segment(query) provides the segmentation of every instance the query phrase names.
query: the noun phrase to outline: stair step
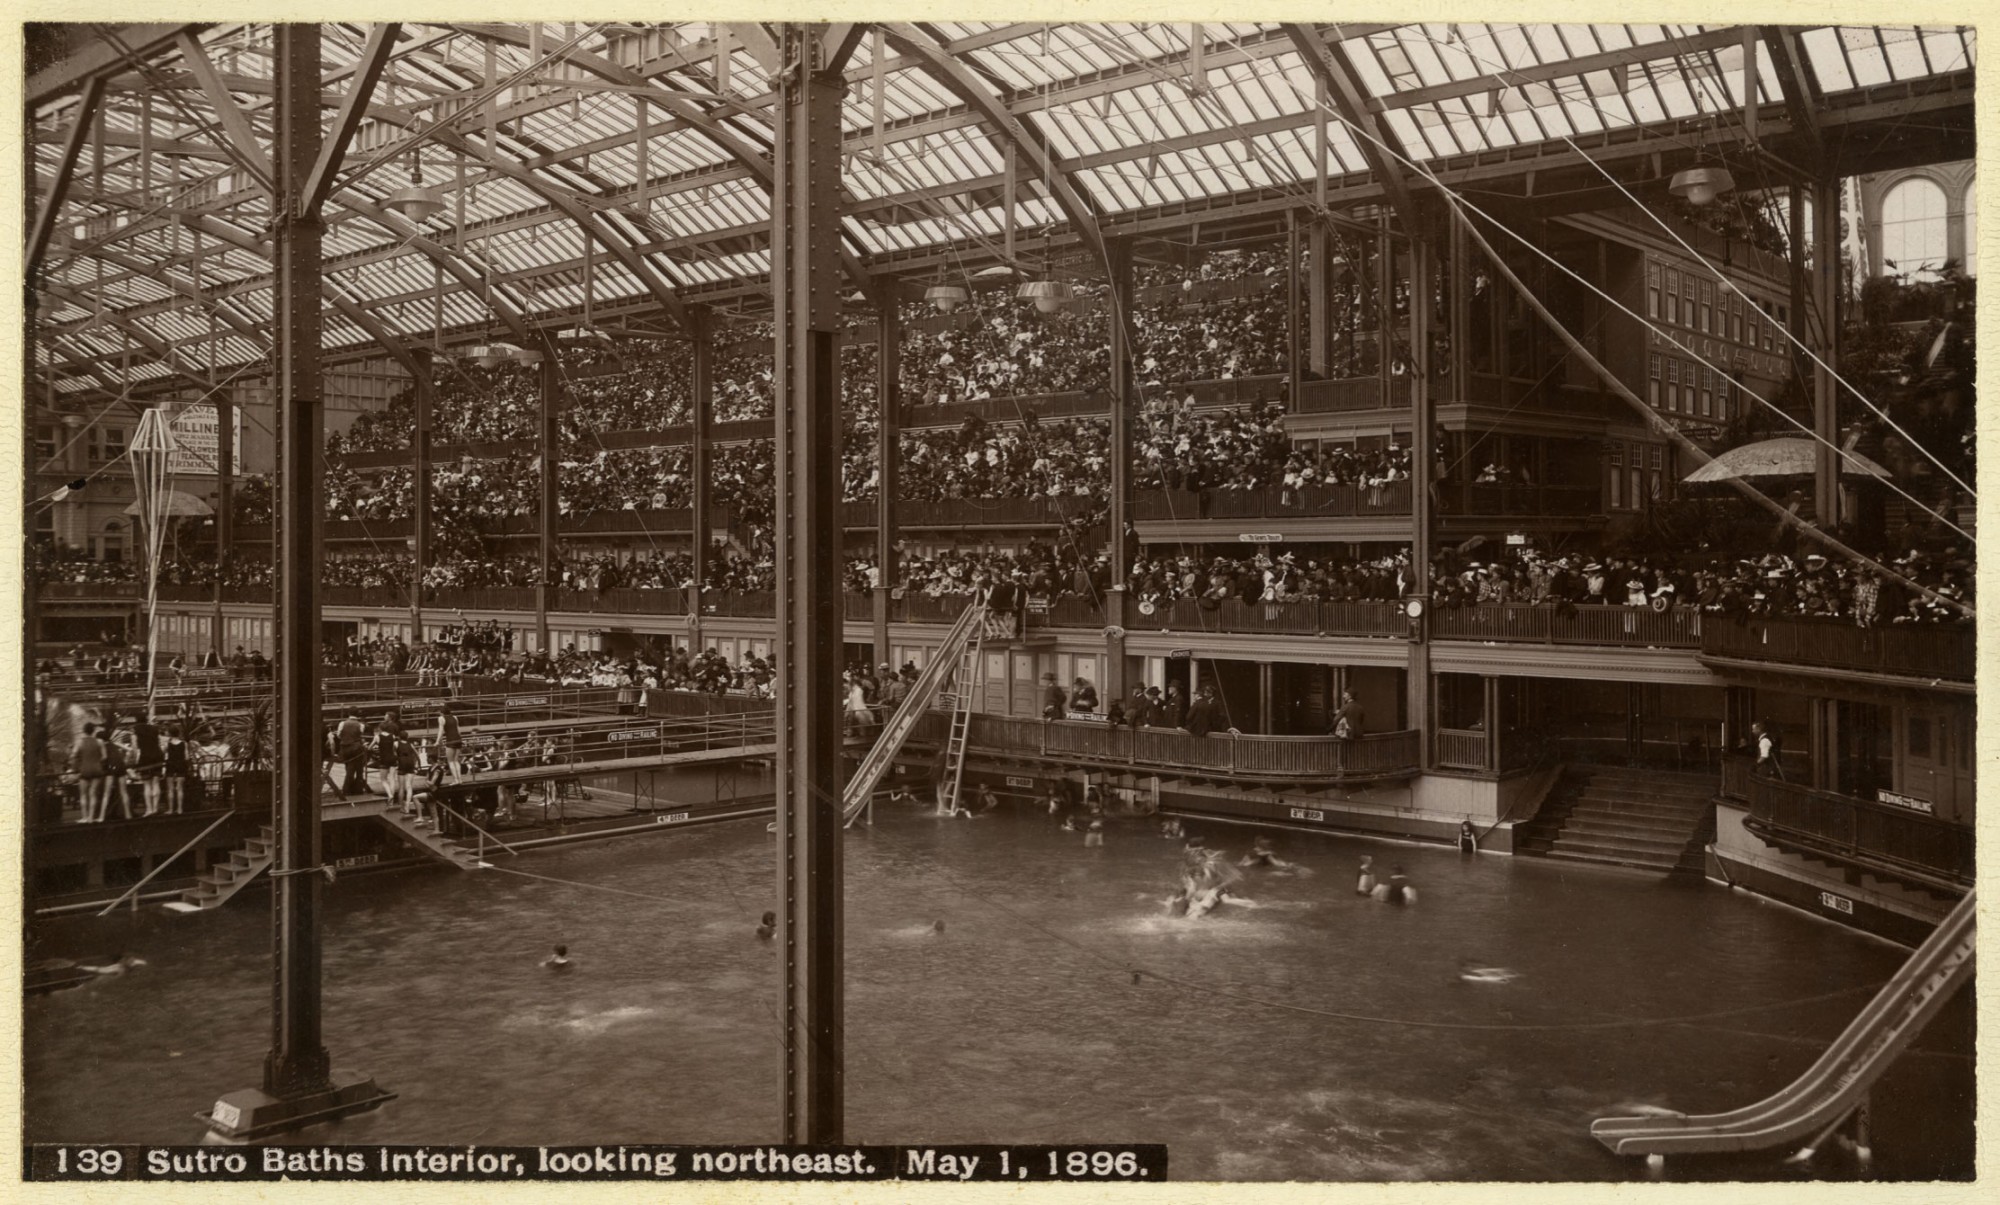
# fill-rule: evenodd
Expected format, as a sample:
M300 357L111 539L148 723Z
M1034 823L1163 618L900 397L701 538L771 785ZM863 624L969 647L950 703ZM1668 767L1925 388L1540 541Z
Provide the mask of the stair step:
M1560 841L1552 848L1551 855L1590 856L1632 864L1670 866L1676 865L1680 861L1681 847L1665 849L1658 846L1642 845L1621 841L1597 839L1585 841Z
M1656 803L1586 799L1577 802L1570 810L1570 814L1588 814L1654 817L1668 821L1691 820L1706 814L1706 806L1679 806Z
M1573 821L1563 826L1562 833L1565 838L1580 838L1596 836L1672 845L1678 849L1694 836L1693 828L1653 827L1591 820Z
M1604 865L1612 865L1658 872L1667 872L1677 869L1678 861L1656 859L1615 852L1579 851L1558 849L1550 851L1545 857L1553 860Z

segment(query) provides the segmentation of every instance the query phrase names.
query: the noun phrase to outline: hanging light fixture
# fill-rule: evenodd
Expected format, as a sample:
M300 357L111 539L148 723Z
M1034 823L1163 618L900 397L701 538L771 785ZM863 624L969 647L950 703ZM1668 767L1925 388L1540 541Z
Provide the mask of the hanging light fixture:
M1016 297L1021 300L1032 301L1038 311L1045 314L1052 313L1066 306L1075 296L1071 286L1064 281L1048 279L1025 282L1018 287Z
M422 182L420 156L413 152L410 185L391 192L384 200L385 207L418 225L446 208L439 189L424 186Z
M925 299L941 313L951 313L968 299L969 292L962 286L940 282L931 286L926 290Z
M1670 183L1670 191L1695 206L1706 206L1722 194L1732 191L1735 186L1732 174L1724 167L1697 166L1676 172Z

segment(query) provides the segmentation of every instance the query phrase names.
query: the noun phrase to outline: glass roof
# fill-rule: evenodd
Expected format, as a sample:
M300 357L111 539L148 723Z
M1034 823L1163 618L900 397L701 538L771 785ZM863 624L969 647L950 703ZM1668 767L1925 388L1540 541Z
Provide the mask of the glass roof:
M1071 246L1081 219L1108 231L1219 221L1257 206L1374 203L1384 196L1379 173L1416 164L1449 184L1458 166L1637 128L1684 142L1739 128L1750 97L1780 121L1795 78L1827 109L1871 102L1872 93L1952 76L1969 93L1976 46L1971 28L1724 27L1693 25L1114 23L1063 25L935 22L866 28L845 68L842 219L847 250L869 272L977 271L1015 254L1029 271L1050 245ZM545 22L538 25L402 25L327 206L328 351L377 356L380 334L411 343L479 341L515 325L575 324L587 313L658 317L660 295L757 308L768 268L771 82L750 43L769 31L724 25ZM269 25L196 26L199 57L170 44L109 81L99 123L86 133L44 265L39 363L60 366L58 389L233 371L266 355L271 304L267 193L233 139L244 129L268 157L272 63ZM56 175L78 104L74 91L32 113L33 158L42 188ZM350 83L371 29L325 26L327 122ZM444 211L415 225L384 202L417 179L442 191ZM1082 198L1084 214L1065 213L1055 196L1064 181ZM964 73L956 88L925 49ZM1025 131L1017 146L987 107Z

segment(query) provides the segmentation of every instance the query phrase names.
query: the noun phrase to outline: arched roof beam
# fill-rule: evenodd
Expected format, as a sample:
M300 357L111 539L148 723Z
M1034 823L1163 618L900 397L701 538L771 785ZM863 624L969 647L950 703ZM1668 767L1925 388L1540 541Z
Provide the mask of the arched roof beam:
M430 259L468 291L484 290L485 282L461 254L424 235L420 229L405 221L408 230L400 229L390 215L362 197L350 192L341 192L330 198L333 203L376 224ZM489 296L488 305L514 335L525 344L534 342L537 337L527 318L505 298L496 293Z
M615 258L647 289L648 293L680 324L685 309L672 284L632 246L613 234L577 197L545 180L526 167L493 154L456 131L440 127L418 129L417 133L525 186L571 220ZM418 116L392 106L368 104L365 116L407 130L424 125ZM226 90L251 94L271 94L274 88L270 80L219 72L216 82ZM321 105L338 109L345 103L342 94L322 92Z
M1812 170L1820 171L1825 161L1825 140L1817 116L1824 97L1810 70L1795 28L1766 24L1759 32L1775 66L1795 137L1804 149Z
M755 177L768 196L774 190L773 156L769 147L754 144L741 133L682 96L662 90L651 78L593 54L573 49L561 55L560 61L619 87L620 93L633 96L636 102L649 104L689 127L699 131ZM526 32L514 26L461 25L456 28L520 48L530 44ZM865 266L845 241L844 233L840 253L843 264L856 286L865 286L869 276ZM732 25L731 30L740 34L740 27Z
M1113 270L1110 255L1095 212L1078 192L1045 138L1031 133L1022 118L1011 111L1001 97L949 53L909 23L893 22L880 25L887 39L915 60L918 68L982 116L988 126L1013 144L1032 173L1046 179L1057 203L1080 238L1109 278Z
M156 360L174 373L208 389L216 388L215 382L208 377L182 364L170 347L142 325L112 310L104 310L100 320L113 324L130 335L133 340L151 352ZM87 298L64 285L50 283L44 288L52 295L82 308L92 308Z
M1419 228L1414 201L1401 163L1384 148L1397 145L1394 136L1371 109L1350 65L1344 59L1345 50L1338 51L1326 42L1316 26L1289 23L1283 28L1316 78L1320 80L1341 117L1362 134L1353 139L1402 222L1405 231L1415 233ZM1346 40L1340 26L1334 26L1338 41Z
M387 213L364 198L351 194L336 194L332 202L359 219L374 223L400 242L420 252L468 291L484 290L484 280L464 256L430 238L413 226L404 230ZM161 222L173 221L260 256L268 257L268 242L244 234L237 228L211 216L172 210L159 216ZM525 344L535 341L534 328L524 314L503 296L492 295L487 303L510 332ZM108 244L102 244L80 254L99 257L132 271L142 271L134 262L115 253L105 254ZM125 230L135 232L142 226L136 222Z

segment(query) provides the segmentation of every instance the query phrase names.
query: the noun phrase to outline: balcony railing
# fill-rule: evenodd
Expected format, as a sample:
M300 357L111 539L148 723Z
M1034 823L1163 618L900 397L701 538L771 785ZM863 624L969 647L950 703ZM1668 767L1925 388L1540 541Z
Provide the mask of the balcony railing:
M138 583L128 581L44 582L38 588L39 597L49 600L79 599L98 600L129 600L138 597ZM162 586L163 597L168 587Z
M684 589L660 587L616 587L602 590L564 589L557 591L551 603L551 608L558 611L608 614L679 615L687 611L687 595Z
M1101 500L1085 497L1042 498L1014 497L986 499L967 498L918 501L900 499L896 500L896 525L906 529L996 526L1054 526L1102 508ZM849 529L872 529L878 524L877 504L871 501L843 503L843 525Z
M1435 759L1438 766L1446 769L1483 770L1488 769L1487 735L1484 731L1470 730L1456 730L1440 728L1434 734Z
M536 602L534 587L524 586L507 587L440 587L426 591L425 598L426 606L469 610L534 611Z
M1301 382L1296 413L1307 414L1408 407L1410 397L1407 378L1395 378L1387 388L1379 374L1365 377L1330 380L1309 380Z
M1410 484L1404 480L1377 487L1354 485L1316 485L1293 491L1289 502L1283 487L1271 486L1245 490L1221 489L1199 491L1157 490L1135 493L1132 511L1135 520L1176 521L1215 519L1291 519L1325 517L1402 516L1411 514Z
M708 591L701 595L702 612L706 615L743 618L772 618L775 614L775 593L767 591Z
M1949 823L1913 810L1885 805L1738 770L1736 787L1748 797L1751 830L1780 846L1887 873L1925 886L1969 888L1974 880L1976 835L1972 828Z
M1699 610L1679 606L1662 612L1628 606L1588 605L1560 611L1555 605L1545 604L1489 604L1461 607L1441 607L1432 613L1431 633L1437 639L1508 643L1611 645L1662 648L1693 648L1702 645L1703 615Z
M1597 486L1572 486L1485 484L1447 481L1437 484L1439 511L1443 515L1526 517L1585 517L1602 514L1601 491Z
M1181 632L1261 633L1340 636L1403 636L1408 634L1408 622L1398 602L1267 602L1245 603L1239 599L1220 600L1212 609L1198 599L1182 597L1146 616L1135 606L1128 616L1128 626L1134 630L1158 630Z
M1970 682L1974 675L1976 630L1972 624L1898 624L1864 629L1849 620L1825 618L1710 618L1702 634L1701 649L1706 655L1922 678Z
M1214 773L1261 780L1329 780L1375 778L1415 773L1419 738L1415 731L1385 732L1345 741L1316 737L1211 734L1202 738L1175 729L1122 727L1099 722L1051 721L973 714L967 737L972 747L1016 754L1029 754L1063 761ZM916 734L921 739L942 740L949 717L936 711L925 717Z

